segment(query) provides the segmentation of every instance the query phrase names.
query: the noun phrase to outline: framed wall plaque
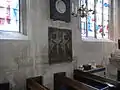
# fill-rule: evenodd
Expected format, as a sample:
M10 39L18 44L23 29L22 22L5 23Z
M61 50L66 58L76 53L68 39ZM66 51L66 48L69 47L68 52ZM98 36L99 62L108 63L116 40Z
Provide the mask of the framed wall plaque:
M56 21L57 20L68 22L70 22L71 16L70 9L71 11L70 6L70 0L50 0L50 18Z
M59 63L66 62L71 62L72 60L72 30L64 29L62 29L50 27L48 29L48 36L49 50L49 64Z

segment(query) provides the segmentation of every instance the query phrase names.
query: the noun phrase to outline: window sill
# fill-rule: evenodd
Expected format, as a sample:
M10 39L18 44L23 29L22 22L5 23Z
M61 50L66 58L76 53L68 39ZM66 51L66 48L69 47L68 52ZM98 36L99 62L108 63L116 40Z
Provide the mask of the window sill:
M109 39L98 39L91 37L82 37L82 41L85 42L113 42L113 43L115 42Z
M28 37L17 32L10 32L0 31L0 40L28 40Z

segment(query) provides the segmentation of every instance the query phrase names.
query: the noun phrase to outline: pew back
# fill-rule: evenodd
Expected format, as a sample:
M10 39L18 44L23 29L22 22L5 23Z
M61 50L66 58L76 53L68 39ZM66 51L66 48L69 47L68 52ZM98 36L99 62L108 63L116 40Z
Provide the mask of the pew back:
M50 90L44 86L43 87L42 80L43 82L42 78L43 80L42 76L38 77L32 78L27 79L26 84L27 88L26 86L27 90Z
M80 70L74 70L73 78L78 81L84 83L93 87L97 89L98 90L108 90L109 88L109 86L105 83L108 81L105 81L105 78L102 78L98 76L92 74L88 72L84 72Z
M65 76L65 74L61 74L60 72L60 74L58 73L54 75L54 90L98 90L94 88L80 82L79 82L76 80L71 79Z

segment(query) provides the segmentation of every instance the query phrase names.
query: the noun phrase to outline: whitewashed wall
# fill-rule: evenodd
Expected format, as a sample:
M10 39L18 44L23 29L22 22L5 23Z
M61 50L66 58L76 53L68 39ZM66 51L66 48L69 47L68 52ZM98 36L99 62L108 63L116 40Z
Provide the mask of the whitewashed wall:
M72 17L72 22L68 24L63 22L53 22L53 21L49 19L49 0L28 0L27 25L28 33L28 35L30 40L29 41L11 40L0 40L0 82L4 82L9 81L13 90L24 90L25 86L25 79L29 77L34 76L43 75L44 77L44 84L52 90L53 90L53 73L57 72L61 72L65 71L70 78L72 76L72 72L75 66L75 62L70 63L66 63L53 65L49 65L48 62L48 26L54 26L68 28L72 29L73 37L73 56L76 57L77 61L77 67L81 64L85 64L93 60L94 60L98 63L101 63L102 60L104 55L102 54L108 55L112 51L114 46L111 42L107 43L97 42L83 42L81 38L80 32L77 25L78 19Z

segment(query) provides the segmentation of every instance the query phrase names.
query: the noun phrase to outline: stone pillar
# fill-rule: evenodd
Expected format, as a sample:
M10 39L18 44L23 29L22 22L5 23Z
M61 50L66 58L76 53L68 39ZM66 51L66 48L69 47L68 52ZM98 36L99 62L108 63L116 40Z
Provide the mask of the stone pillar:
M110 12L109 21L110 19L109 24L109 36L111 37L108 37L112 40L117 41L120 35L120 29L119 31L120 27L120 17L119 19L120 13L120 0L112 0L111 5L112 3L111 8L109 11L110 11L109 14Z

